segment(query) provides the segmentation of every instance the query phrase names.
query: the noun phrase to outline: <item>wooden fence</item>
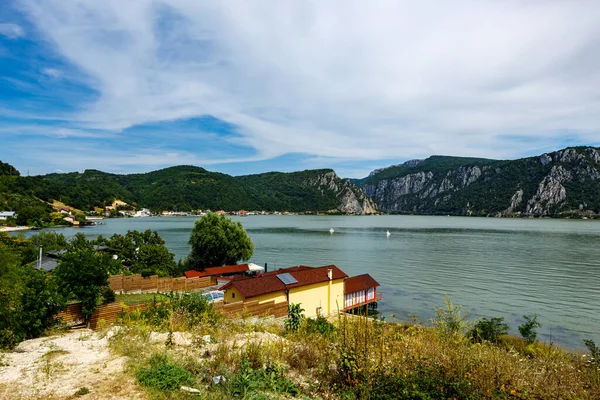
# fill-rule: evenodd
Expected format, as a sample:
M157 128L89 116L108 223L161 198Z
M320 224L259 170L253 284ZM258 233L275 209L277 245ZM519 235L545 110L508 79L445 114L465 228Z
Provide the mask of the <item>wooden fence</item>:
M75 325L83 322L84 320L82 312L82 303L73 303L68 305L65 309L57 314L57 318L68 325Z
M287 316L288 312L288 303L284 302L276 304L274 301L265 302L260 304L256 301L247 301L245 302L238 302L229 304L219 303L214 303L214 309L220 311L233 318L241 316L255 316L259 317L268 316L272 316L276 318Z
M254 300L249 302L239 302L230 304L214 303L213 306L216 311L224 313L228 318L253 317L273 317L278 318L287 316L288 312L288 303L286 302L276 304L272 301L260 304ZM130 312L137 309L147 310L147 307L145 303L135 305L125 306L119 302L114 302L104 305L99 305L90 320L90 328L95 330L102 326L109 326L115 323L122 312ZM68 316L73 321L83 321L83 316L81 313L81 303L68 305L67 310L60 313L59 316L63 315Z
M113 275L108 279L110 288L119 293L135 291L156 291L160 292L177 291L189 291L203 288L217 284L215 277L206 277L184 278L186 277L175 278L169 277L159 278L155 275L145 278L138 274L132 275Z

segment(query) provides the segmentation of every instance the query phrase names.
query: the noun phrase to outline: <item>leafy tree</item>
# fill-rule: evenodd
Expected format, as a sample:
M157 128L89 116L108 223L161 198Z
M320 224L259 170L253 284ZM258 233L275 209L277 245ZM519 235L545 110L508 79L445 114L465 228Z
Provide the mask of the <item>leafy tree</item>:
M45 208L41 206L28 206L18 210L17 217L16 221L18 225L30 225L41 226L44 220L48 218L49 214Z
M504 317L498 317L489 319L484 318L477 322L471 332L471 336L475 342L488 341L494 343L498 343L500 336L507 335L509 327L504 321Z
M54 315L64 307L64 301L56 286L56 282L47 279L43 272L27 266L21 265L21 259L16 251L7 247L0 246L0 348L12 348L21 341L25 339L37 337L48 328L54 324Z
M92 242L88 241L86 237L82 232L77 232L69 241L68 248L70 252L75 252L83 250L93 250L94 246Z
M29 239L34 248L39 249L39 247L42 247L44 251L48 251L51 252L66 249L69 247L69 243L63 234L51 231L42 231L42 232L32 235Z
M541 328L542 326L537 320L537 315L535 314L531 317L526 315L522 315L525 320L525 322L521 325L517 327L524 340L528 343L534 343L537 337L537 328Z
M91 249L82 249L65 254L62 258L58 266L53 272L54 277L65 294L71 294L82 303L82 313L88 322L98 304L103 287L108 285L109 270L120 268L120 263L112 258L110 254L99 254Z
M240 222L235 222L223 214L209 213L197 220L191 232L189 242L191 248L191 252L187 259L188 266L198 270L203 270L208 267L233 264L237 263L240 260L248 260L252 256L254 249L253 243Z
M165 244L164 240L160 237L156 231L147 230L143 232L135 231L128 231L126 235L115 234L108 239L98 238L97 243L106 245L119 251L119 256L123 263L129 266L129 270L134 273L139 273L145 276L157 275L162 276L177 275L178 270L177 265L174 259L174 254L170 253Z
M0 348L12 348L25 337L18 328L19 312L21 307L20 303L20 299L24 289L24 285L19 274L19 268L20 260L18 255L14 250L4 247L0 247Z
M45 272L27 266L23 266L21 275L25 285L25 289L22 295L22 306L19 321L26 339L34 338L40 336L45 330L54 325L56 314L66 306L66 299L61 293L57 285L57 281L52 279L47 279Z

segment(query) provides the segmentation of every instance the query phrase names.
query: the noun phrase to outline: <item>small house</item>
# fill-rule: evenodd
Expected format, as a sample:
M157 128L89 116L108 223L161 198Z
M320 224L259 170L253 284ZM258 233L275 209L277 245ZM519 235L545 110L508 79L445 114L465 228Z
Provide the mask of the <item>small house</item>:
M381 300L381 294L378 298L377 287L380 287L379 283L368 274L361 275L349 278L344 283L344 305L346 310L348 310L359 307Z
M13 211L0 211L0 220L5 220L9 218L16 218L17 216L17 214Z
M300 266L277 270L252 277L243 277L234 279L220 288L225 292L224 303L233 303L241 301L257 301L261 303L272 301L276 304L284 302L299 304L304 310L304 314L308 317L314 317L320 315L328 315L344 309L344 281L348 276L335 265L331 265L317 268L306 266Z

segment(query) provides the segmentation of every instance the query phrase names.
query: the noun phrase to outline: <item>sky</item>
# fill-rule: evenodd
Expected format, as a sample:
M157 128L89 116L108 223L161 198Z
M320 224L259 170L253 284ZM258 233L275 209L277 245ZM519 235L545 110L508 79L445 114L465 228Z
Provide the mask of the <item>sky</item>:
M4 0L0 9L0 159L31 175L92 169L118 173L144 172L174 165L194 165L234 175L331 167L342 177L364 177L373 169L435 154L510 159L539 154L573 145L600 145L600 1L513 0L495 1L381 0L374 2L347 0L250 1L156 0Z

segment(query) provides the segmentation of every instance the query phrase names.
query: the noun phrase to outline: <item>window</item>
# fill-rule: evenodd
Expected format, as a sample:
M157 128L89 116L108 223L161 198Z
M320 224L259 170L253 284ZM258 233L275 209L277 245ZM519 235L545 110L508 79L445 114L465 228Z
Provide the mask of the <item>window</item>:
M236 293L232 292L232 297L231 295L232 299L235 298L235 294Z

